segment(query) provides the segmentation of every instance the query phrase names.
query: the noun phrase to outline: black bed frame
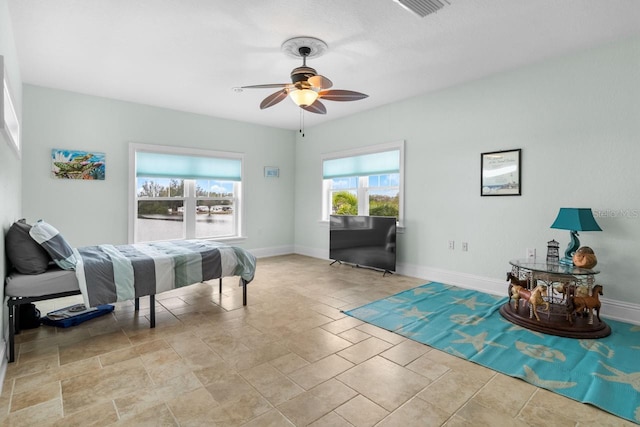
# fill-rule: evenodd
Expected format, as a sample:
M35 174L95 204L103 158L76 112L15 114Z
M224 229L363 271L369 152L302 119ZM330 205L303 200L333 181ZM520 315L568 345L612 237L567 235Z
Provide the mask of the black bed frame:
M34 297L10 296L7 300L9 324L9 353L8 362L11 363L15 361L15 335L19 334L21 330L17 313L17 307L24 304L82 294L79 290L65 292ZM150 311L150 328L155 328L155 294L149 295ZM243 306L247 306L247 294L246 289L247 281L241 278L243 290ZM135 298L134 303L135 311L139 311L139 298ZM222 294L222 278L219 278L219 293Z

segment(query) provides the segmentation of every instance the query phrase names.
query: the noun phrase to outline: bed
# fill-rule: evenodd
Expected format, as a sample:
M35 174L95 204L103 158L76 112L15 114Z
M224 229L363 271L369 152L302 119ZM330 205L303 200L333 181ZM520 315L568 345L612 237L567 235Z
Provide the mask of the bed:
M15 270L5 280L5 294L8 298L9 318L9 361L14 362L14 335L20 331L19 318L16 314L16 308L23 304L66 296L81 294L87 308L121 301L134 300L136 311L139 307L139 298L145 296L150 297L150 327L155 327L155 294L204 281L219 279L219 288L222 293L222 277L239 276L243 294L243 306L247 304L247 284L253 280L257 261L252 254L241 248L205 240L187 240L126 245L101 245L76 248L70 247L55 228L41 221L32 226L20 221L13 224L5 239L7 255Z

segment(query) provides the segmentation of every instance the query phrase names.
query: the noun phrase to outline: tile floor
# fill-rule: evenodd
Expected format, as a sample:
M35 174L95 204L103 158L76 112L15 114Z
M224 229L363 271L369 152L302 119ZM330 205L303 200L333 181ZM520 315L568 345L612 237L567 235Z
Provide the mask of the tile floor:
M237 278L224 278L222 295L215 280L157 295L157 328L148 329L148 300L141 301L141 311L136 314L131 303L118 304L114 313L66 330L44 326L18 335L18 360L8 367L0 399L0 425L28 425L87 426L91 425L270 426L617 426L634 425L588 405L584 405L346 316L340 312L421 284L424 280L395 275L383 277L381 273L296 255L259 259L256 279L248 287L248 307L242 307ZM38 304L43 313L80 301L75 297Z

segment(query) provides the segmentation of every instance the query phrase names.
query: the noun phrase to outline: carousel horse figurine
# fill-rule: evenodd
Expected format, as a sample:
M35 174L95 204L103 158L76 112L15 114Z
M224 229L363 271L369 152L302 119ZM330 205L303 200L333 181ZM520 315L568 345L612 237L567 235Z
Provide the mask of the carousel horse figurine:
M599 299L599 295L603 295L603 289L602 285L594 285L591 296L577 296L573 297L573 301L574 307L572 314L581 313L585 310L589 310L589 323L592 323L593 314L593 310L595 309L597 316L598 321L600 321L599 312L601 307L601 303Z
M545 310L548 311L550 306L549 302L544 300L542 296L543 292L546 292L547 288L545 285L536 286L533 290L529 290L522 287L522 286L517 285L510 287L510 293L509 297L511 301L512 297L515 302L514 310L518 310L518 304L520 299L523 299L529 303L531 314L535 315L536 319L539 321L539 317L537 313L537 307L541 305L545 305Z

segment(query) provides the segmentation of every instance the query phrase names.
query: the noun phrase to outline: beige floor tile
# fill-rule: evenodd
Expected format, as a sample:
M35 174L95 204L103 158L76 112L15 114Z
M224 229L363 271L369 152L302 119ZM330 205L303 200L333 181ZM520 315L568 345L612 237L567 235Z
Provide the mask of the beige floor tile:
M278 406L283 415L293 422L296 426L302 426L307 425L319 419L347 401L358 395L355 391L338 381L332 379Z
M247 423L242 426L244 427L294 427L294 424L287 419L277 410L273 409L255 418Z
M322 326L322 328L336 335L347 330L354 328L365 323L360 320L347 316L335 321L326 324Z
M433 382L424 390L416 395L417 397L430 403L448 413L453 413L463 406L467 401L481 389L490 378L490 376L483 381L475 378L463 370L461 371L449 371L445 374Z
M149 408L142 412L136 413L128 417L121 418L117 425L120 426L130 426L134 427L145 426L177 426L179 425L166 404L162 403L154 407Z
M392 344L398 344L401 342L406 340L406 338L373 325L365 323L357 327L357 329L368 334L388 342Z
M294 353L290 352L282 356L272 360L268 362L281 372L287 374L295 371L309 364L308 362L296 354Z
M314 329L301 333L287 340L286 344L289 349L297 354L304 359L310 362L318 360L336 352L351 346L352 343L328 332L320 328Z
M115 407L112 401L105 402L90 406L84 410L68 415L54 423L53 426L58 427L98 427L111 424L118 421L118 415Z
M371 358L383 352L393 345L376 337L372 337L351 346L337 353L340 356L356 364Z
M402 366L405 366L431 350L431 348L423 344L410 340L406 340L394 346L380 355L389 360Z
M498 373L470 400L483 406L494 409L515 418L536 391L536 387L519 379L511 377Z
M380 356L376 356L336 377L339 380L382 407L389 411L393 411L429 384L429 380Z
M290 378L306 390L308 390L341 373L351 368L354 364L340 356L334 354L303 367L289 374Z
M64 406L65 414L70 414L85 409L89 406L116 398L133 392L138 389L150 386L152 381L139 360L135 359L106 367L95 372L91 375L77 376L62 381L62 401Z
M450 418L451 414L426 402L416 398L413 398L378 424L381 427L409 427L438 426L442 425ZM509 424L503 424L498 423L494 424L487 424L487 426L512 426ZM486 424L478 423L475 426L483 426Z
M29 375L16 378L15 383L14 393L20 393L28 391L33 393L37 393L39 387L43 384L50 382L59 381L76 376L83 375L90 375L101 367L97 357L94 357L65 365L61 367L56 367Z
M60 384L59 380L58 381L41 384L37 389L27 390L20 393L14 393L11 400L11 407L10 412L15 412L25 408L40 404L55 399L61 399L61 393Z
M255 394L246 394L212 409L208 414L209 420L206 425L232 426L239 426L268 412L274 408L262 396Z
M374 425L387 416L389 412L360 394L354 398L337 408L336 408L335 412L354 426L359 427L366 427Z
M353 343L357 343L364 340L368 339L371 335L364 332L355 328L340 333L337 335Z
M436 350L430 350L429 352L410 363L406 367L411 370L433 381L437 379L452 369L448 366L444 365L437 362L428 357L428 353Z
M277 405L286 401L304 392L305 390L292 381L270 364L263 364L241 372L241 375L267 399L272 405Z
M108 353L115 350L128 347L131 345L126 335L121 331L117 331L111 333L90 337L80 341L60 345L59 351L60 359L60 365L64 365L70 363Z
M500 411L494 408L489 408L479 404L479 403L472 399L463 406L460 410L456 412L456 415L476 425L501 425L517 427L525 427L529 425L521 420L515 418L506 413ZM552 424L554 420L547 418L548 425Z
M552 418L558 416L571 420L579 422L580 426L598 425L605 426L609 425L614 426L629 426L633 425L626 421L600 410L594 406L586 405L568 398L543 389L537 389L527 406L523 409L523 413L526 413L533 408L545 410L549 413Z
M210 420L209 413L211 410L219 405L203 386L194 390L171 399L166 403L178 422L182 425L205 425Z
M28 427L51 424L57 422L63 418L61 399L54 399L45 402L38 405L30 406L21 410L12 413L7 416L3 422L2 425L21 427L23 426Z
M353 425L343 418L334 412L330 412L324 416L309 425L309 427L352 427Z

